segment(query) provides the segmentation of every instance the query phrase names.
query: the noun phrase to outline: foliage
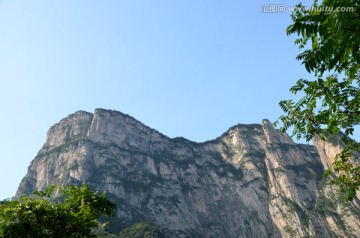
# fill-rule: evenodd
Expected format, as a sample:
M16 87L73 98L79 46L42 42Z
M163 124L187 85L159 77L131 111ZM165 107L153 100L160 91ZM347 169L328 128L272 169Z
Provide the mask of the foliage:
M146 223L141 222L133 225L131 227L123 229L119 234L119 238L159 238L163 237L159 229Z
M352 158L356 155L360 148L359 144L350 138L360 121L360 79L359 75L360 57L360 2L356 0L324 0L320 4L315 0L312 10L306 10L300 3L297 10L292 15L293 22L287 29L287 35L296 34L300 37L294 41L302 51L297 57L304 65L307 71L314 76L315 80L300 79L290 90L293 94L304 95L299 101L291 100L284 100L279 103L285 114L280 117L275 124L282 123L280 130L284 132L293 126L293 134L297 139L304 138L308 141L317 136L324 140L343 131L342 141L344 145L343 151L336 156L333 167L338 177L332 181L340 186L340 191L345 193L347 201L353 199L360 185L360 168L352 162Z
M97 227L104 227L107 223L100 223L98 220L102 214L108 217L113 216L116 206L106 198L105 193L99 194L96 192L92 192L85 183L80 186L73 185L60 187L56 186L51 186L43 191L34 192L34 196L24 196L17 200L5 200L0 203L0 237L13 238L41 238L45 237L52 238L76 238L97 237L91 233L91 229ZM56 191L64 197L56 203L52 202L52 194Z
M113 233L100 228L94 228L93 230L92 228L92 232L96 237L107 238L119 238L118 234L115 234Z
M144 222L140 222L142 223L137 223L130 226L121 230L120 233L116 234L100 229L97 228L93 230L94 234L95 234L99 237L110 238L163 238L165 237L157 227L153 226L150 225Z

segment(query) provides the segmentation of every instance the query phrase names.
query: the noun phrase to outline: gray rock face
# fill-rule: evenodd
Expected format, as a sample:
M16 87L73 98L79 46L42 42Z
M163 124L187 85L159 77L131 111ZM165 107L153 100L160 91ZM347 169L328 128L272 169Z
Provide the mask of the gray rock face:
M308 145L295 144L289 136L277 132L269 121L264 120L262 124L236 125L215 140L197 143L181 138L169 138L143 124L131 117L115 111L96 109L94 114L81 111L74 113L50 128L46 142L30 165L27 174L22 181L17 192L17 197L42 189L52 184L63 184L87 182L94 189L108 192L109 198L118 204L117 219L112 225L116 228L137 222L144 221L157 226L170 237L325 237L360 237L360 215L359 200L355 199L352 203L344 204L336 194L336 189L327 184L322 175L324 168L328 168L328 155L320 142L316 144L318 148ZM325 150L329 151L329 144Z

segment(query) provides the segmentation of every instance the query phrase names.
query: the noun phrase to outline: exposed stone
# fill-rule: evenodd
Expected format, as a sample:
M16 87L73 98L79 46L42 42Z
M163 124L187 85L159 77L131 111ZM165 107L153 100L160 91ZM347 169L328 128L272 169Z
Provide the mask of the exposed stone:
M267 119L262 124L236 125L215 140L197 143L181 138L170 138L144 125L130 116L115 111L96 109L94 113L77 112L69 116L50 128L44 145L29 167L28 172L22 181L16 195L18 197L46 187L51 184L65 184L86 182L96 190L107 192L110 198L118 204L117 219L112 225L115 230L128 225L143 221L157 226L169 237L325 237L360 237L359 210L358 199L346 204L337 197L336 188L327 184L321 175L331 164L332 149L331 145L316 142L317 149L310 145L295 144L290 137L277 131Z

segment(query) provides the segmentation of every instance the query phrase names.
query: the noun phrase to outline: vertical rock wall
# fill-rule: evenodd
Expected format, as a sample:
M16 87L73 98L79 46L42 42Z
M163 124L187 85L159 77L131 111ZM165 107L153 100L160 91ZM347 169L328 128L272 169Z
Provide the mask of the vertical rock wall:
M330 145L315 142L316 146L296 144L288 136L277 132L269 121L264 120L262 124L236 125L216 139L202 143L197 143L181 138L170 138L144 125L130 116L115 111L96 109L93 114L80 111L69 116L50 128L46 142L30 165L27 174L22 181L16 195L18 197L46 187L51 184L62 184L86 182L96 190L107 191L109 198L118 203L117 220L112 224L115 230L133 223L143 221L156 225L170 237L332 237L359 237L360 232L358 200L345 205L334 195L334 191L322 177L322 173L331 163Z

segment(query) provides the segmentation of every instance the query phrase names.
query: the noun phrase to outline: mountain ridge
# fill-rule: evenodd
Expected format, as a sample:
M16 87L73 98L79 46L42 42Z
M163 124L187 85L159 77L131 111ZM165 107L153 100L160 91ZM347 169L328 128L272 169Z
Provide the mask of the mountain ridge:
M315 146L294 143L288 135L279 133L268 120L263 120L262 124L234 125L216 139L203 142L195 142L179 137L171 138L143 124L131 116L115 111L96 108L93 114L83 111L76 112L61 120L49 129L45 143L29 167L28 172L20 184L16 197L38 190L54 183L63 184L87 182L94 189L107 192L118 203L117 220L111 225L116 230L139 221L146 221L161 228L170 237L317 237L329 237L333 235L345 237L358 237L360 230L358 197L348 205L343 205L333 193L337 190L324 182L322 174L328 163L330 153L324 152L324 145L320 143ZM327 145L327 151L331 151L332 147Z

